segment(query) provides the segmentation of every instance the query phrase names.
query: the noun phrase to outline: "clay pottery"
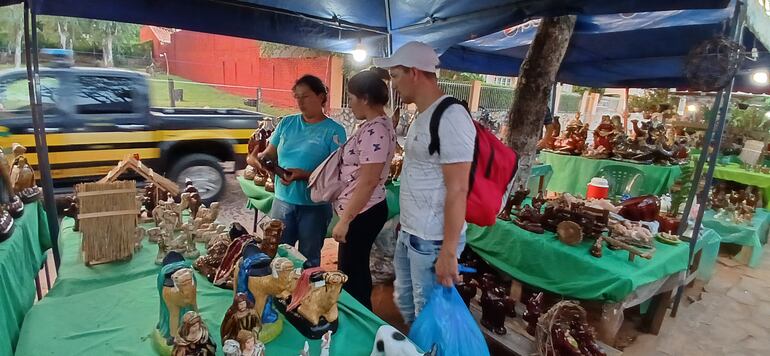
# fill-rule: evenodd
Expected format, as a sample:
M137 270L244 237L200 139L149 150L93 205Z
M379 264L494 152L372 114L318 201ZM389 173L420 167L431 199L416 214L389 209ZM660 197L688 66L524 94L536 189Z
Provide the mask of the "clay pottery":
M574 222L570 221L563 221L557 225L557 234L561 242L569 245L574 246L578 244L582 241L582 231L580 225Z
M264 186L266 191L269 192L275 192L275 185L273 181L268 179Z
M621 208L619 214L625 218L634 221L649 221L647 222L655 221L660 211L660 201L658 197L653 195L647 195L645 196L641 196L629 199L620 204Z
M672 217L665 215L658 215L656 219L660 225L659 230L661 232L666 232L671 234L675 234L678 230L681 218L676 217Z
M247 166L244 171L243 174L243 178L247 180L254 180L257 174L256 170L255 168L251 166Z

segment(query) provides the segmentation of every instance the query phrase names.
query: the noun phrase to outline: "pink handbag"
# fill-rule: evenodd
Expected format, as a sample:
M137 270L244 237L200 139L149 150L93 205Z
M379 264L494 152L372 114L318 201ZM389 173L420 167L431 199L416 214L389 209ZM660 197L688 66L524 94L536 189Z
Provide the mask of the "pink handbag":
M311 200L317 203L326 202L332 202L337 199L348 182L343 181L341 171L344 148L355 136L354 134L348 141L337 149L318 166L311 174L308 181L308 187L310 191Z

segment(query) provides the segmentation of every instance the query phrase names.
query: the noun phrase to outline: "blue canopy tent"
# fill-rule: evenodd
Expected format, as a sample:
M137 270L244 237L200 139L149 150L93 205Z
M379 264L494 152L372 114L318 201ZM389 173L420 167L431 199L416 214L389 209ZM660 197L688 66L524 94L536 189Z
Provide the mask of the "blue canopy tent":
M391 43L394 49L411 40L423 41L442 51L457 43L494 32L532 17L571 14L600 14L697 8L724 8L729 0L636 0L614 1L578 0L481 0L471 1L437 0L428 1L388 0L376 1L362 0L296 1L262 0L175 0L153 1L119 0L102 1L84 0L29 0L32 11L38 14L80 17L146 24L250 38L338 52L351 52L360 40L372 56L387 55ZM0 0L0 5L21 2L21 0Z
M670 87L687 88L688 84L684 72L687 53L702 42L723 34L733 15L735 1L725 9L681 10L620 14L579 16L564 60L557 76L557 81L591 87ZM441 55L441 67L453 70L498 75L516 76L537 30L537 20L455 45ZM743 39L743 45L749 49L756 46L759 52L758 61L745 60L736 78L736 90L748 92L769 92L770 88L752 85L749 75L755 68L770 68L770 56L765 47L747 30Z
M383 56L410 40L420 40L430 44L441 52L455 44L495 32L531 17L573 14L589 15L682 9L718 9L727 6L729 0L637 0L615 1L581 0L487 0L465 1L443 0L385 0L381 1L359 0L297 1L257 0L166 0L162 1L136 0L0 0L0 6L25 3L25 40L28 74L31 80L37 71L36 34L30 25L38 14L89 18L154 25L256 39L337 52L352 52L360 42L372 56ZM47 213L52 217L49 221L57 269L59 265L58 247L58 228L45 136L45 125L39 105L39 88L30 83L30 97L35 135Z

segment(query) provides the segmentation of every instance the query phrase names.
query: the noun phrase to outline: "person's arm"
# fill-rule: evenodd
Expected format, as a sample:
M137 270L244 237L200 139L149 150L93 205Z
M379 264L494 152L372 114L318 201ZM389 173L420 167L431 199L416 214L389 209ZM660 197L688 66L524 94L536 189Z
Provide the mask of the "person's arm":
M247 164L261 170L263 169L259 160L263 157L270 157L276 160L277 156L277 149L272 143L268 143L267 147L261 153L257 153L256 149L247 155Z
M342 243L346 242L346 236L348 231L349 225L367 204L378 185L380 180L380 176L384 168L385 163L375 163L371 164L362 164L359 168L359 175L357 179L357 185L353 193L351 198L346 205L338 223L333 230L332 237L337 241Z
M457 249L459 242L461 230L465 221L466 209L466 201L468 193L469 178L471 162L459 162L461 163L443 164L442 168L446 190L446 194L444 214L444 240L435 265L436 273L438 282L445 286L450 287L456 282L460 282L457 260Z

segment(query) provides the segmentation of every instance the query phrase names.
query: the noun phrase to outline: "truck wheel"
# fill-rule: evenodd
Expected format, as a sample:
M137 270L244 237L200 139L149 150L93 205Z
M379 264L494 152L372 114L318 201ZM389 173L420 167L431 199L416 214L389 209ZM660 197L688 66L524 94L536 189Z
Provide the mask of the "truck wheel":
M225 192L225 177L224 172L217 158L213 156L205 154L190 154L183 157L176 162L169 171L169 175L180 187L184 187L184 183L187 178L191 179L198 190L202 200L207 204L217 200Z

